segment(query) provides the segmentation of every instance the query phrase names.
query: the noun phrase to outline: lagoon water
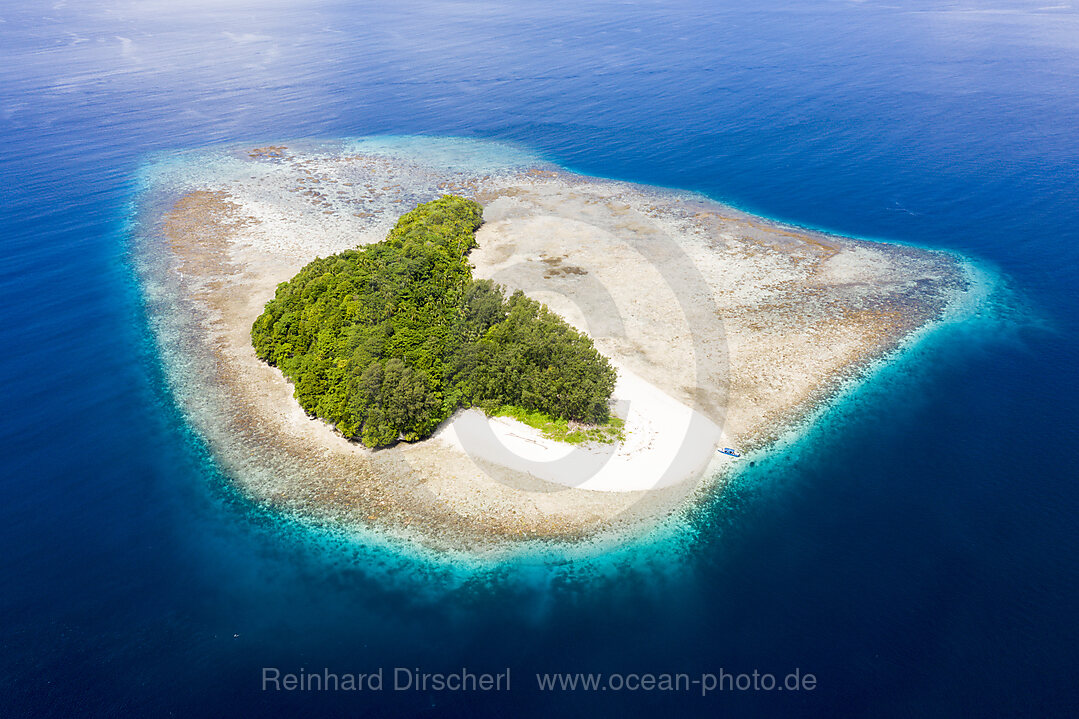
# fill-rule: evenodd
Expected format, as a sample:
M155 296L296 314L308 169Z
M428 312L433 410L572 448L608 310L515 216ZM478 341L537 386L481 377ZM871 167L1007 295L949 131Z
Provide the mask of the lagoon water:
M1079 9L1031 2L869 2L658 3L452 3L110 2L0 5L0 181L3 416L0 495L0 716L279 715L583 716L681 711L737 716L843 716L1068 715L1079 707L1076 426L1079 307ZM366 136L426 135L498 141L583 173L698 191L748 211L807 227L960 251L996 279L994 293L971 316L932 335L826 413L803 437L747 469L694 518L692 529L586 563L551 555L486 571L429 564L285 525L236 497L176 408L144 312L127 229L141 167L179 150L236 143ZM795 692L539 692L536 672L788 673L796 669L816 676L815 690ZM387 690L362 694L262 692L262 667L292 671L387 672ZM391 692L393 667L513 673L511 693Z

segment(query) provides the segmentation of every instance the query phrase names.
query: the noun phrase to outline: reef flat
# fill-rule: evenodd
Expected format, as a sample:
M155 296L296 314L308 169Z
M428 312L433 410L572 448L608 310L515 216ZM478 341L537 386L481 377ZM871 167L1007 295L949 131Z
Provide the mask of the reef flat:
M902 245L849 239L778 225L688 193L582 176L488 143L419 139L261 146L178 155L147 166L137 219L139 264L148 306L175 397L192 425L207 442L220 464L248 496L286 511L346 526L361 526L432 547L490 554L523 541L569 540L640 530L684 507L721 480L732 460L715 450L728 445L744 453L763 450L853 378L961 300L968 284L962 261L952 255ZM470 257L474 274L541 301L593 341L618 370L613 412L625 420L625 437L618 444L570 447L510 418L488 418L476 410L459 413L427 440L371 451L303 413L282 373L255 357L250 328L277 287L313 259L382 240L401 213L450 192L480 202L485 216Z

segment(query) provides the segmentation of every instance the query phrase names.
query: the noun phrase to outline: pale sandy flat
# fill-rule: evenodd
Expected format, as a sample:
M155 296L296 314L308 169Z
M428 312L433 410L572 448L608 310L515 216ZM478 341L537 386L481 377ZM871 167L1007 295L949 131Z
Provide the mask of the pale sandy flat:
M608 492L636 491L667 487L696 479L710 463L734 460L717 456L717 449L725 440L720 427L702 414L683 404L627 369L618 367L618 380L613 397L617 414L625 419L624 440L610 444L592 443L580 446L548 439L538 430L508 417L488 417L478 409L459 412L434 438L465 453L470 457L522 472L539 479L581 489Z

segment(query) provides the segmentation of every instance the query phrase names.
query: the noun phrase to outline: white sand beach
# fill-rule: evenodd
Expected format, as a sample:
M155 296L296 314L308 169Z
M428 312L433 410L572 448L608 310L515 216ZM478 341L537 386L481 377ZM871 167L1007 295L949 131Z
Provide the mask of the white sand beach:
M618 367L618 380L613 397L617 414L625 420L624 441L610 444L593 443L579 446L546 438L540 431L508 417L488 417L476 409L460 412L433 437L477 459L528 474L538 479L580 489L607 492L620 492L648 490L680 484L702 475L710 463L721 464L735 459L716 453L724 439L721 428L702 414L676 400L627 369Z

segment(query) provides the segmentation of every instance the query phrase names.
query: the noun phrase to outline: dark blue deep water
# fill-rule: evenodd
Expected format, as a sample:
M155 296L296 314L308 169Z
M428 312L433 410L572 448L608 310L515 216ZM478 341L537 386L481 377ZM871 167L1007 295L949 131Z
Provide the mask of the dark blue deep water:
M1056 716L1079 712L1079 489L1076 470L1079 343L1079 10L1037 0L798 2L293 3L283 0L16 3L0 4L0 375L2 386L0 501L0 717L285 715L580 716L681 712L714 716ZM173 405L149 336L125 231L140 165L163 152L210 145L374 134L465 136L514 142L580 172L699 191L747 210L805 226L958 250L1000 275L1006 288L982 318L934 337L831 414L803 445L760 465L704 511L688 563L656 576L631 570L598 578L535 569L527 579L446 583L440 576L384 578L348 554L285 531L233 499ZM260 692L263 666L361 672L394 666L513 672L511 693L395 692L315 695ZM816 675L813 692L537 692L535 672L774 672L796 669Z

